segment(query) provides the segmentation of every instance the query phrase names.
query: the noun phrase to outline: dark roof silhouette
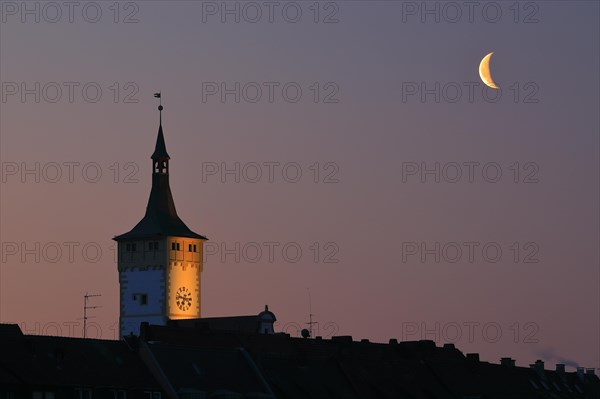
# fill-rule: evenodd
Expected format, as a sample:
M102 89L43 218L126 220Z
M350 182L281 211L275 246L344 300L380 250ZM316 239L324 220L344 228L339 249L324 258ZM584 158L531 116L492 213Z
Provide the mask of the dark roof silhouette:
M46 386L63 387L76 385L93 387L110 385L130 389L148 389L159 390L160 386L139 357L136 351L129 347L122 341L44 336L23 335L17 325L10 325L7 329L5 324L0 330L0 393L4 383L22 386Z
M215 331L237 331L251 333L259 333L260 317L257 315L251 315L247 316L212 317L206 317L194 319L169 320L170 325L177 326L194 328L207 329Z
M583 399L600 397L600 379L592 372L565 372L563 365L555 370L545 369L541 360L528 367L517 367L512 361L496 364L480 361L477 354L464 354L451 343L439 348L433 341L398 342L395 338L388 343L371 343L366 340L355 341L349 336L307 339L293 338L286 334L262 334L239 331L219 331L170 323L166 326L156 326L142 323L139 336L127 336L121 341L23 335L17 326L0 325L0 389L6 387L24 395L15 395L15 399L31 397L33 391L57 391L56 397L74 397L82 386L94 390L92 397L102 397L110 389L126 390L128 398L148 397L141 394L150 390L163 392L163 398L362 399L449 399L464 398L497 399Z
M477 354L465 355L451 343L439 348L433 341L426 340L407 342L372 343L366 340L356 341L350 336L340 336L324 339L318 337L313 339L293 338L286 334L256 334L239 331L220 331L171 323L166 326L158 326L142 323L139 340L159 345L176 345L189 351L206 350L221 350L242 348L249 354L276 398L311 399L391 399L410 398L428 399L445 398L528 399L591 398L600 395L600 380L596 375L543 369L543 363L536 369L511 365L493 364L480 360ZM180 359L190 368L194 360ZM167 369L173 366L169 363L159 362ZM185 380L179 380L178 388L186 385ZM189 376L190 382L198 380Z
M217 393L221 391L234 393L241 392L248 394L263 395L272 398L269 388L249 356L245 352L243 348L200 348L161 343L162 342L149 342L147 346L158 366L163 372L175 390L181 393L198 394L205 392Z
M141 221L130 231L126 233L112 238L117 241L169 236L176 236L201 239L207 239L207 238L190 230L177 214L169 183L168 162L170 158L167 153L161 121L159 128L155 149L152 155L153 162L152 187L145 215Z

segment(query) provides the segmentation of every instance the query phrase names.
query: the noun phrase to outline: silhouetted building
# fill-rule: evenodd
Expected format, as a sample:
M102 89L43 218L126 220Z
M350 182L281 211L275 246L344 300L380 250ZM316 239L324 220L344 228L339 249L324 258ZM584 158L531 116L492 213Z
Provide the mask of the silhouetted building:
M170 320L167 324L170 326L190 327L215 331L232 331L249 333L270 334L275 334L274 325L276 318L274 314L269 310L267 304L264 310L257 315L243 316L215 317L196 319L192 319Z
M266 399L417 399L456 398L465 399L600 398L600 381L592 369L566 372L564 365L557 365L556 370L546 370L541 360L526 368L517 367L511 358L502 358L500 364L481 362L477 354L464 355L450 343L438 348L433 341L400 342L392 338L388 344L371 343L367 340L355 341L350 336L303 338L294 338L274 330L276 315L266 307L259 315L201 318L200 298L203 244L205 237L190 230L177 215L169 184L169 158L164 139L161 116L155 150L152 156L152 187L145 216L130 232L114 237L118 244L118 266L120 286L120 341L24 335L17 325L0 325L0 399L239 399L243 398Z
M159 129L154 152L152 156L152 186L145 215L131 231L113 238L118 244L118 265L120 289L120 337L132 333L137 334L140 322L149 322L155 324L165 324L169 320L201 317L201 275L203 268L203 243L207 238L190 230L177 214L169 183L169 165L170 157L167 152L162 125L162 106L161 104Z
M141 324L140 336L129 336L120 341L111 341L22 335L17 325L0 325L0 398L5 399L136 399L256 398L271 399L395 399L480 398L494 399L573 398L588 399L600 397L600 380L591 369L566 372L563 365L557 365L556 370L546 370L540 360L529 367L517 367L512 359L503 358L499 365L481 361L476 353L464 355L450 343L438 348L433 341L398 342L394 338L387 344L354 341L350 336L308 339L293 338L286 334L261 334L237 328L232 331L212 329L210 323L195 326L188 322L177 321L164 326Z
M17 325L0 324L0 399L59 399L63 398L84 399L106 398L125 399L158 399L163 389L157 380L147 368L136 351L129 347L125 341L115 341L44 336L23 335Z

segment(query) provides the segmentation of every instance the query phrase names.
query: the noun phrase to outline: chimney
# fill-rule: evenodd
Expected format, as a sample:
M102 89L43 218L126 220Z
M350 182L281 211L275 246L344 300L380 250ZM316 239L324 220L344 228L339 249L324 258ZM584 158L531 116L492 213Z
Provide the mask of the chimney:
M533 365L535 370L539 372L543 372L544 370L544 362L541 360L536 360L535 364Z
M392 338L389 340L389 344L392 345L396 345L398 344L398 340L396 338Z
M501 360L500 364L503 366L508 367L514 367L515 365L515 360L509 357L502 357Z
M556 364L556 373L560 375L561 377L565 375L565 364Z
M585 374L590 375L595 375L595 369L593 368L586 368L585 370Z
M537 361L533 364L530 364L530 368L534 370L538 375L541 378L546 378L545 374L544 373L544 362L541 360L535 360Z
M443 346L444 349L449 350L455 349L455 345L452 343L445 343Z
M477 353L467 353L466 358L467 362L471 364L478 364L480 360L479 358L479 354Z
M584 379L584 367L577 367L577 375L581 381L582 380Z

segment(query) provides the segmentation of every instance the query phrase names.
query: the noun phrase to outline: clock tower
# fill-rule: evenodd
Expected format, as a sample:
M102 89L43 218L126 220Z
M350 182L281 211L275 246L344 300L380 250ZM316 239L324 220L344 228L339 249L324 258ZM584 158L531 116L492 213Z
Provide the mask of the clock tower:
M131 333L138 335L141 321L152 324L165 325L168 320L197 318L201 318L201 275L203 268L203 244L207 238L190 230L177 214L169 184L169 165L170 157L167 153L162 125L162 105L159 106L160 120L155 149L152 155L152 186L145 215L142 219L131 231L113 238L117 243L119 281L120 285L120 306L119 329L121 338Z

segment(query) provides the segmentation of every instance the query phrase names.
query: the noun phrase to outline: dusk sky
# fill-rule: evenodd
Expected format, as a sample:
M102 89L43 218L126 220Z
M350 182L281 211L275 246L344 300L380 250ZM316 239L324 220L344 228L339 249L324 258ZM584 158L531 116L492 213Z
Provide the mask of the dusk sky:
M127 232L143 217L151 185L151 162L159 121L155 92L162 91L164 136L169 154L171 187L179 215L193 231L207 236L202 284L202 316L256 315L267 303L278 319L277 328L295 335L309 322L309 289L318 336L349 335L374 341L434 339L439 345L452 341L463 352L479 352L482 359L497 363L501 357L514 357L521 366L537 360L600 368L599 148L600 110L599 2L587 1L478 2L470 8L462 2L346 1L328 2L202 2L198 1L78 2L70 9L61 2L1 2L0 36L0 153L2 165L1 212L0 323L19 323L24 333L81 336L84 293L102 294L92 302L89 336L116 339L119 313L119 285L113 236ZM491 73L500 90L485 88L477 70L483 57L492 52Z

